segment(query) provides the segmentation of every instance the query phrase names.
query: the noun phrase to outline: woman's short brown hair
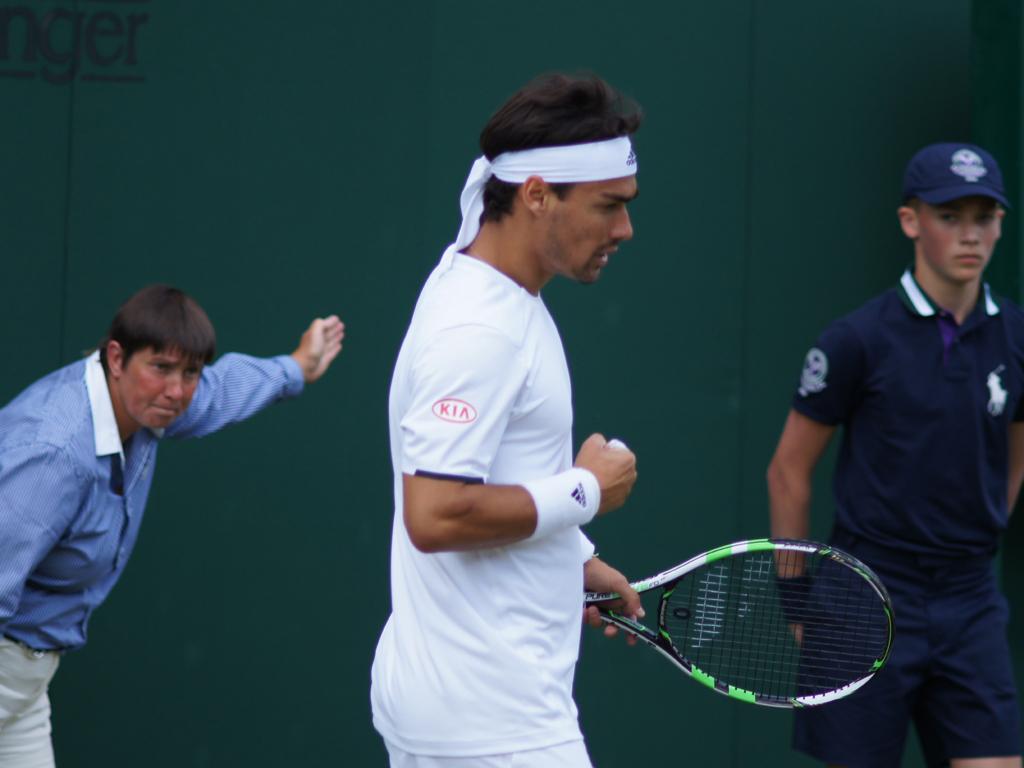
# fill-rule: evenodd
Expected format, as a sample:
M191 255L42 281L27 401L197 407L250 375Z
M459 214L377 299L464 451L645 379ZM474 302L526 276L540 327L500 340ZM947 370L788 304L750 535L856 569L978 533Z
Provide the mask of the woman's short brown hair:
M177 350L195 364L207 364L214 358L216 344L215 331L205 311L190 297L180 290L169 285L155 284L140 289L121 306L113 319L106 337L100 343L100 358L106 371L106 347L110 340L117 341L124 351L125 362L138 350L152 348L156 351Z

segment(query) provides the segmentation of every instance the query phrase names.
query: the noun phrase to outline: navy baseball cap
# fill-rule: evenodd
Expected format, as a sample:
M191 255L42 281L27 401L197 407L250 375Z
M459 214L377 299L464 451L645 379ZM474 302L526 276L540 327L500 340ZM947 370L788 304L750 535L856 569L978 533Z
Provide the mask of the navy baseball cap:
M1005 194L1001 172L995 160L990 153L978 146L964 143L939 143L927 146L916 153L909 162L904 175L903 186L903 199L917 198L929 204L939 204L967 196L984 196L992 198L1009 207Z

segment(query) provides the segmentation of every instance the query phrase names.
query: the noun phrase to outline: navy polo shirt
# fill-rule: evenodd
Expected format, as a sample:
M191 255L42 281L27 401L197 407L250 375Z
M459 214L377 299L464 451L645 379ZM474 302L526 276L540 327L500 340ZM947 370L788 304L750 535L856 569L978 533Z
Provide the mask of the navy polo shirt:
M1007 524L1008 428L1011 421L1024 421L1024 313L1010 302L993 298L986 283L973 311L952 334L949 316L930 300L908 269L896 286L828 327L808 354L792 407L800 413L823 424L843 426L841 446L834 474L837 526L873 543L940 558L993 553ZM944 342L942 324L948 327Z

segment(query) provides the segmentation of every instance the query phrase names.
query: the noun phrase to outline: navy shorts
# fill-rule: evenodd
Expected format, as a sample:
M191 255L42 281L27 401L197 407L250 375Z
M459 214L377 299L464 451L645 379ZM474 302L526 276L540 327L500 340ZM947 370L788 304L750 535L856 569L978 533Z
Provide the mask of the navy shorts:
M889 662L868 684L847 698L794 712L794 747L824 762L856 768L899 768L910 722L915 723L927 766L944 766L952 758L1020 755L1020 717L1007 635L1008 605L999 590L992 561L988 558L938 563L904 554L901 560L853 538L838 535L832 543L873 567L887 587L894 603L895 639Z

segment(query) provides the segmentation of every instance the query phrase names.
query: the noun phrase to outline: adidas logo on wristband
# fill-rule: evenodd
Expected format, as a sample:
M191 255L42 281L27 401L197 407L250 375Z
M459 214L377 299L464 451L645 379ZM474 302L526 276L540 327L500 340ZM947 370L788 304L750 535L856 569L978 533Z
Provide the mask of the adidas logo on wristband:
M596 478L591 472L577 466L559 474L523 483L523 487L532 496L537 516L537 524L530 539L540 539L560 530L589 523L598 511L601 497L601 490Z
M578 483L575 489L572 491L571 496L579 505L585 509L587 505L586 494L582 483Z

